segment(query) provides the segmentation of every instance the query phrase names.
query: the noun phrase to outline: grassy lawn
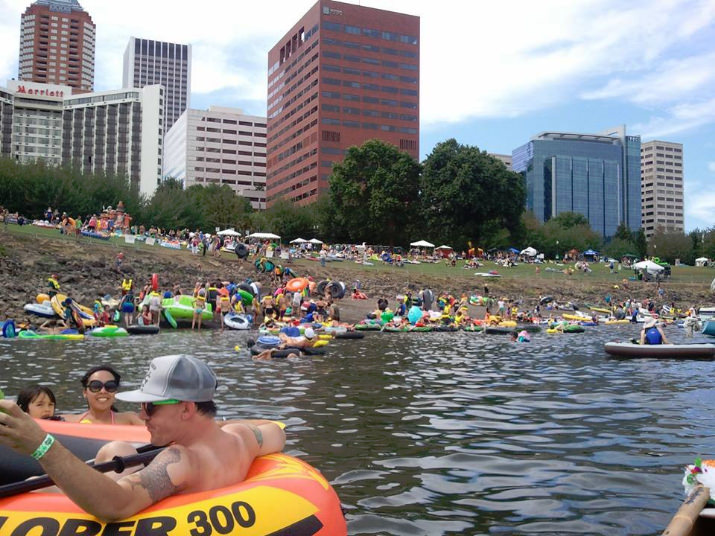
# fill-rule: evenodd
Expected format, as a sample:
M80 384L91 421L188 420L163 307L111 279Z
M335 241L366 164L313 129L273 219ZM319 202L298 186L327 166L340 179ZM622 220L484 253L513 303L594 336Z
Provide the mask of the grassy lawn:
M612 274L605 263L591 263L592 272L586 273L577 271L568 276L560 271L569 266L549 262L540 265L522 264L509 268L504 268L486 260L481 268L475 269L463 269L464 261L458 261L456 268L449 266L443 261L436 263L406 264L403 268L374 261L374 266L366 266L349 261L342 262L327 262L325 270L335 269L348 272L358 279L362 276L378 277L382 274L409 280L423 277L435 277L454 280L480 288L484 284L490 285L499 280L509 280L529 282L548 281L557 281L567 278L572 281L581 281L585 284L592 283L610 283L617 284L634 275L633 271L625 268ZM148 246L142 242L127 244L123 237L111 237L108 241L81 236L78 241L84 245L93 245L114 250L156 252L161 251L163 256L189 256L187 249L175 250L158 246ZM715 276L715 269L708 267L672 266L672 278L666 284L688 283L701 284L708 287ZM32 225L19 226L11 224L6 227L0 225L0 235L3 231L29 240L44 239L74 242L76 237L60 234L58 230L43 228ZM293 261L292 265L300 274L304 270L314 271L320 267L319 262L300 259ZM495 269L502 278L488 278L475 276L474 272L487 272ZM222 260L231 261L237 259L232 253L222 252ZM276 259L277 263L285 262Z

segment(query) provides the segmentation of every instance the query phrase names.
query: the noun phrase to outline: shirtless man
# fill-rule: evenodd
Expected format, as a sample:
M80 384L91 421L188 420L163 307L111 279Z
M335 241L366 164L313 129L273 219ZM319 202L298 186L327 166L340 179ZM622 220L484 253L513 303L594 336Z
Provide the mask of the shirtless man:
M302 336L295 337L291 337L283 333L279 333L279 337L281 341L279 348L284 348L288 347L293 348L311 348L317 340L316 334L313 328L307 327Z
M214 418L216 409L212 400L217 382L212 370L200 360L186 355L174 355L154 358L140 389L118 394L117 399L142 403L140 416L146 423L153 445L169 445L149 465L137 472L121 477L116 481L94 470L43 431L36 422L12 401L0 399L0 443L20 453L29 454L39 461L45 471L71 500L87 512L104 521L110 522L129 517L168 496L215 489L242 481L254 459L258 456L280 451L285 444L285 436L278 424L268 421L234 421L220 427ZM122 443L102 447L96 459L101 461L121 450Z

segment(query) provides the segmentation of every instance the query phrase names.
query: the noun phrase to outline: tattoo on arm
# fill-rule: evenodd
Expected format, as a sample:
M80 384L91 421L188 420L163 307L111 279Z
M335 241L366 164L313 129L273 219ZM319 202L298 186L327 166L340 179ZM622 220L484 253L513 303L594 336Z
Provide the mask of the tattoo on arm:
M178 487L172 481L168 473L168 465L180 462L181 456L179 451L174 448L170 448L163 452L161 458L156 458L153 462L144 469L136 474L135 485L139 485L145 489L154 503L162 499L174 494L178 491Z
M257 426L250 424L252 425L248 425L255 437L258 444L259 448L262 447L263 443L263 436L261 431Z

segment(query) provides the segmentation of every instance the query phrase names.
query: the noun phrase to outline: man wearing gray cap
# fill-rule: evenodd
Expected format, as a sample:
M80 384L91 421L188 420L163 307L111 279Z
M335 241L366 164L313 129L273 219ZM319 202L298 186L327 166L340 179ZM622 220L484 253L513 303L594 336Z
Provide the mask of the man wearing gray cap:
M222 428L215 420L216 408L213 398L217 383L215 375L205 363L191 356L174 355L154 358L139 389L117 394L117 399L142 403L140 417L145 421L153 445L168 445L149 465L137 472L122 477L115 481L89 467L43 430L13 402L0 399L0 443L37 459L46 472L70 499L86 511L105 521L113 521L128 517L171 495L215 489L242 481L255 457L281 451L285 443L285 434L276 422L261 420L227 422ZM128 452L119 442L104 446L97 457L97 461Z

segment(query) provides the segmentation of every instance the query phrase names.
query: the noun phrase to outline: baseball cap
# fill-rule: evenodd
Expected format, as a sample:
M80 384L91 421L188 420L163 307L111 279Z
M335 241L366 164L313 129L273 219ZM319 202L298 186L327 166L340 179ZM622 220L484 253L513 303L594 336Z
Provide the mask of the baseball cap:
M151 361L148 372L139 389L116 394L116 398L123 401L132 402L154 402L173 399L182 401L203 402L212 400L217 384L217 379L213 372L203 361L188 355L179 354L157 357Z
M314 332L313 328L307 327L304 332L304 336L309 339L311 339L315 337L315 330Z

